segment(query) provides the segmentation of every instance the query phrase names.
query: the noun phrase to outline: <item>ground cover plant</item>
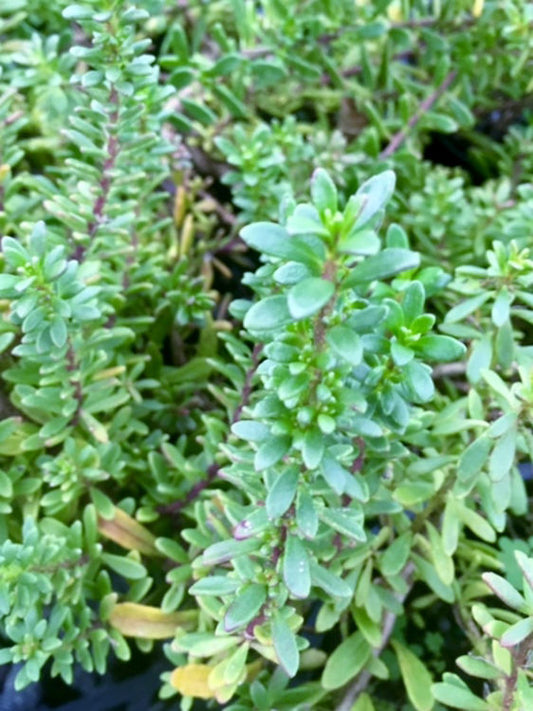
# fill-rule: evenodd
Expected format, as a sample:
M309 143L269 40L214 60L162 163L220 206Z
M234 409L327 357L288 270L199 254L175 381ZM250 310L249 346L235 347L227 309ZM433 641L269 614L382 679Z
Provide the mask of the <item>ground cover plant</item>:
M112 657L127 661L134 646L145 653L162 644L169 665L161 680L161 697L179 709L389 711L393 709L515 711L532 707L533 559L529 502L533 455L533 235L532 4L523 0L338 0L149 0L145 2L6 0L0 4L0 618L0 662L18 665L18 690L51 675L71 684L76 667L104 675Z

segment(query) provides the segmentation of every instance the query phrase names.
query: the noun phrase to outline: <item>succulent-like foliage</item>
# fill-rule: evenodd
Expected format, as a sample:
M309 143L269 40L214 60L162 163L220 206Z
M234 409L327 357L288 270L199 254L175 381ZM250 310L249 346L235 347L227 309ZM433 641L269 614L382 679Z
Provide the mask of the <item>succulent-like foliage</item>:
M1 663L20 663L17 689L50 675L72 682L75 665L104 674L111 653L126 662L134 644L143 652L166 639L161 697L179 696L184 711L200 698L212 709L391 711L399 705L423 711L451 708L516 711L532 706L530 677L532 554L528 500L533 456L533 296L533 136L531 122L531 9L524 0L260 1L148 0L135 6L124 0L5 0L0 6L0 600Z

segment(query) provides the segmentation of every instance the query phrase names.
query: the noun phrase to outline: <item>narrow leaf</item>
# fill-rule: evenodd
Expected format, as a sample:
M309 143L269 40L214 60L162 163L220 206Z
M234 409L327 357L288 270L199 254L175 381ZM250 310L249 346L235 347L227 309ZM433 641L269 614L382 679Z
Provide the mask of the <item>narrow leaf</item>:
M246 625L256 617L266 600L266 588L262 585L253 583L244 587L229 607L224 618L224 629L230 633Z
M416 268L420 263L420 256L416 253L409 250L398 248L387 248L375 255L368 257L357 265L350 273L343 283L344 288L354 287L367 282L386 279L404 271Z
M304 544L297 536L289 535L286 542L283 563L283 576L285 584L293 596L297 598L304 599L308 597L310 592L311 582L309 556Z
M397 656L403 680L409 699L417 711L431 711L434 705L431 689L432 679L430 674L423 662L406 647L396 640L393 639L391 642Z
M198 611L190 610L166 613L157 608L130 602L116 604L109 615L109 623L126 637L134 637L144 639L168 639L175 637L177 629L195 629L198 621Z
M272 635L274 647L279 662L289 677L294 677L298 671L299 663L299 654L295 636L287 623L280 614L275 614L272 624Z

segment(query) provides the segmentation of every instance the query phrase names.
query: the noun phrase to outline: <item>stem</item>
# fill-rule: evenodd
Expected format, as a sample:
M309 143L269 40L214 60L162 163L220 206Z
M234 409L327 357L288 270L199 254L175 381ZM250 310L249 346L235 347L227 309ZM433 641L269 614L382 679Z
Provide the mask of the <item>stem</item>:
M424 114L428 112L440 97L451 85L457 76L458 72L454 69L446 77L437 89L421 103L417 112L409 120L406 128L400 131L394 135L387 146L380 155L380 159L386 159L391 157L398 149L406 139L410 130L414 128L420 120Z
M119 113L118 106L118 94L114 86L111 90L109 100L114 107L113 111L109 114L109 134L106 147L107 157L102 168L102 174L100 180L100 193L96 199L93 208L93 219L87 226L87 232L90 238L93 238L101 222L111 186L111 178L110 174L114 167L119 151L119 145L117 137L113 132L118 120ZM79 261L83 258L86 248L79 244L75 252L74 258Z
M363 670L348 687L339 705L337 706L336 711L350 711L356 699L366 688L372 677L372 673L367 670ZM382 638L379 647L373 649L372 655L377 659L387 646L392 635L397 617L393 612L386 611L383 618ZM412 578L414 571L414 567L413 563L408 563L401 575L408 584L408 589L406 593L402 595L398 594L394 597L402 604L405 599L411 590L413 583Z
M255 372L259 364L259 358L263 348L263 344L255 344L252 353L252 363L246 374L242 392L242 398L232 417L231 423L233 424L240 420L244 408L248 405L252 391L252 383Z
M518 673L520 668L526 665L531 646L533 639L533 635L528 635L517 647L515 651L511 653L513 661L513 669L511 674L505 678L505 686L504 690L502 711L511 711L514 700L514 695L518 678Z
M173 515L178 513L183 510L186 506L196 500L201 493L218 477L221 469L220 465L213 463L208 467L205 478L197 482L182 499L169 504L163 505L157 507L158 512L165 515ZM232 424L240 420L243 410L249 402L252 391L252 385L253 377L258 366L261 352L263 347L262 344L256 344L252 352L252 363L246 374L242 392L242 398L240 403L236 409L231 420Z

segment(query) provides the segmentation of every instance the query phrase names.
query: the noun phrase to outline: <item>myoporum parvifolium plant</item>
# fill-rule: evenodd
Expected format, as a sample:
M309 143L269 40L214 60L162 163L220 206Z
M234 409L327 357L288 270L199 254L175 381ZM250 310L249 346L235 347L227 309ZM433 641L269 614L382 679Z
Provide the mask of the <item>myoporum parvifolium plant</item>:
M7 0L0 7L0 662L17 666L16 689L57 677L71 685L77 667L100 674L133 655L162 648L167 664L159 690L171 708L243 710L438 711L520 711L532 707L531 654L533 635L533 559L529 503L533 437L533 132L531 118L531 10L523 0L347 2L151 0L136 7L121 0L87 0L81 3Z

